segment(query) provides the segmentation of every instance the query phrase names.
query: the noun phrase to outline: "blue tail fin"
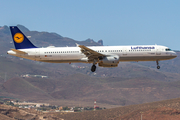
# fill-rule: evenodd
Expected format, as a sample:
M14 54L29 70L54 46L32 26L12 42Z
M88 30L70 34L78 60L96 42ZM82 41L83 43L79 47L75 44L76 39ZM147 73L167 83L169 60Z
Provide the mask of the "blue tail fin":
M10 29L12 36L13 41L16 49L22 49L33 48L37 48L37 47L33 45L27 37L21 32L17 26L10 26Z

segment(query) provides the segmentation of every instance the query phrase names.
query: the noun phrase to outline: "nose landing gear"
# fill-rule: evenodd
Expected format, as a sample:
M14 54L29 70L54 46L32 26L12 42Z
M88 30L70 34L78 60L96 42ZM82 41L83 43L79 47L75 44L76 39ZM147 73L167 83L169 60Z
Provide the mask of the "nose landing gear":
M156 62L157 64L157 69L161 69L160 68L158 59Z

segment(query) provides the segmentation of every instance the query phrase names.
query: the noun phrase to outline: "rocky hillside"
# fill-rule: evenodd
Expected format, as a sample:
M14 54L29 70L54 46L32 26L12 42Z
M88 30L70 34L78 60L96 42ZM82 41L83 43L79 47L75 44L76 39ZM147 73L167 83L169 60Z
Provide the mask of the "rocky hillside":
M93 105L93 100L96 99L99 105L103 107L111 107L111 105L119 106L123 106L130 105L169 99L176 98L180 96L180 88L179 90L180 81L179 80L180 76L178 72L180 68L176 67L176 72L170 72L163 70L163 68L167 65L169 71L174 71L174 67L180 63L176 60L180 58L178 57L173 60L168 61L168 63L161 62L162 70L158 70L148 65L154 64L153 62L146 64L142 62L141 64L139 63L124 62L119 64L119 67L115 68L98 68L96 73L90 72L90 64L58 64L44 63L27 60L19 60L19 58L14 58L0 57L0 96L14 97L16 99L39 102L41 101L53 103L53 104L58 103L70 105L79 105L79 104L88 106ZM41 75L48 76L48 78L36 78L32 77L28 78L22 78L21 75L27 75L25 74L36 75ZM4 80L6 75L6 81Z
M128 106L123 107L111 108L113 109L100 110L84 112L70 113L54 112L46 113L38 112L32 109L33 110L18 108L5 105L0 105L0 120L9 119L7 120L19 119L23 120L32 119L37 120L41 119L56 120L70 120L74 119L79 120L125 120L140 120L142 116L142 120L179 120L180 118L180 98L176 98L178 99L174 99L168 100L155 102Z
M180 98L176 99L174 99L156 102L150 103L141 104L137 105L133 105L124 107L120 107L109 109L98 111L85 112L74 114L54 114L56 117L61 118L68 120L70 120L74 118L80 120L86 120L84 119L91 120L140 120L141 118L141 113L142 115L143 120L179 120L180 118Z

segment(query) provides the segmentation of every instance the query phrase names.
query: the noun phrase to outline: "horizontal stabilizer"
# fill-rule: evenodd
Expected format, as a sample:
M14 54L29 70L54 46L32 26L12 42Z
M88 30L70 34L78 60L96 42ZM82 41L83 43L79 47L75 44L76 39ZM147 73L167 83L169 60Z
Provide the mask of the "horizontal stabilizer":
M13 51L19 54L26 54L28 53L15 49L10 49Z

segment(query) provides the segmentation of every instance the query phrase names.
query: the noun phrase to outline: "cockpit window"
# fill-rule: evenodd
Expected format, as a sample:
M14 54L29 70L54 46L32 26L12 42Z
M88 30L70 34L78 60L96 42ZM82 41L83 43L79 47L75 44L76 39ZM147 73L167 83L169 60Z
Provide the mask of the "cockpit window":
M172 50L168 48L164 49L167 51L171 51Z

